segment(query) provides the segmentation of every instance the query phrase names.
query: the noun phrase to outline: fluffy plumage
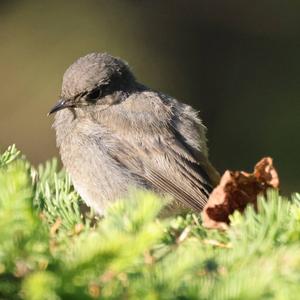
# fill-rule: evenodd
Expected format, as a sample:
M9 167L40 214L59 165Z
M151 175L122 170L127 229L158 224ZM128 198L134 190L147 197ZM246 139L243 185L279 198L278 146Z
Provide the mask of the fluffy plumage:
M125 196L131 186L148 189L161 193L171 195L174 200L175 206L188 208L200 212L206 202L212 188L218 180L218 174L208 160L205 134L206 130L194 109L187 105L159 92L154 91L137 82L126 63L105 53L93 53L79 59L68 68L64 75L62 88L61 101L54 109L56 113L54 125L56 132L57 142L63 163L70 174L75 188L86 202L100 214L104 214L108 205L114 201Z

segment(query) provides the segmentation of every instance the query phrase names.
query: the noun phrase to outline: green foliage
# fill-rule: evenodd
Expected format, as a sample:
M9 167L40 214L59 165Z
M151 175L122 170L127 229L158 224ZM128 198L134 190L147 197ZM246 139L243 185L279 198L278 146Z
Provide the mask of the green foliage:
M198 216L192 214L164 219L158 217L166 201L153 194L133 190L130 197L113 205L104 219L98 219L84 205L72 187L69 177L62 171L57 171L57 161L53 160L35 170L21 157L15 147L10 147L0 158L0 299L28 299L32 300L73 299L260 299L298 299L300 290L300 194L295 194L289 200L281 197L276 191L270 190L264 198L260 197L258 212L249 206L244 214L234 213L231 217L232 226L225 232L204 229Z

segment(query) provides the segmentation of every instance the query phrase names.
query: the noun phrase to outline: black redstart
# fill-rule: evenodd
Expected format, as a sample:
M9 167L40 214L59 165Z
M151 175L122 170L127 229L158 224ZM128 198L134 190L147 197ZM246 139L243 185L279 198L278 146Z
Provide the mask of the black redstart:
M219 175L209 161L206 140L206 129L193 108L167 95L153 90L138 82L125 62L105 53L92 53L80 58L71 65L64 74L62 86L61 98L49 113L56 112L54 126L56 133L57 144L59 148L63 164L70 175L75 188L87 204L93 208L101 215L105 214L106 208L117 199L124 198L131 186L154 191L165 195L169 195L175 200L171 206L191 209L197 212L201 211L207 200L210 192L219 179Z

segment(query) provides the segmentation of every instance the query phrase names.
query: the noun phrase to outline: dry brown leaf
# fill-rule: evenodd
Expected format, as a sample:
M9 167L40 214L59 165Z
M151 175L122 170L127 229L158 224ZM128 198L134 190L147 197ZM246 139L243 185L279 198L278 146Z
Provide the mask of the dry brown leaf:
M24 261L17 261L16 264L16 268L14 274L15 276L19 278L22 277L26 276L30 271L30 267L29 267L28 263L27 263Z
M95 283L91 283L88 288L88 290L89 294L92 298L99 299L101 292L100 286Z
M243 212L248 204L253 204L256 208L257 202L257 196L262 193L263 193L269 188L279 188L279 180L278 175L273 165L272 157L265 157L256 164L253 173L248 173L241 171L226 171L223 175L218 186L213 190L203 211L203 225L207 228L227 229L229 222L229 216L236 210Z
M54 224L51 226L50 230L50 234L53 238L54 237L62 223L62 220L59 218L57 218Z
M84 225L81 223L77 224L76 224L74 228L74 231L76 235L79 235L82 231L84 229Z

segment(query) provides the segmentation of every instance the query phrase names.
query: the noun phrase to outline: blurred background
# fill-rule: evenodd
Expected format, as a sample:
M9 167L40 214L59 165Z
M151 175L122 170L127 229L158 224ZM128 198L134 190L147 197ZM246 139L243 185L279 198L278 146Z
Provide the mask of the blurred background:
M59 97L62 76L66 68L78 57L93 51L106 52L124 59L129 63L139 80L152 88L160 90L194 106L198 110L208 129L210 156L215 166L222 172L226 169L240 169L252 171L253 165L263 156L272 156L280 173L282 189L286 192L300 190L300 39L300 2L289 0L284 1L274 0L248 1L234 0L221 1L207 0L180 0L148 1L136 0L34 1L0 0L0 91L0 152L14 142L33 164L37 164L57 155L54 132L51 128L52 117L47 117L47 112Z

